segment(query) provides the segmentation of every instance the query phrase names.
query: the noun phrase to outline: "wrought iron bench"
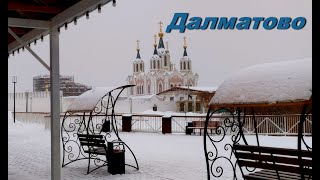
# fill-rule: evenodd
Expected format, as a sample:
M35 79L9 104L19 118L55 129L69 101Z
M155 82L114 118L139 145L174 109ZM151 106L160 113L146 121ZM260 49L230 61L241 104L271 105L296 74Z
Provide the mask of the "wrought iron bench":
M122 141L118 141L108 142L108 147L105 143L104 137L103 135L91 134L81 134L77 133L79 140L84 152L89 154L88 159L88 163L87 174L103 166L109 165L108 166L108 172L112 174L124 174L125 172L125 163L124 152L125 152L123 143ZM106 157L106 161L101 165L94 169L90 170L90 163L92 159L97 160L97 155L103 155ZM103 160L99 158L99 161L105 161Z
M274 179L283 180L291 180L312 179L312 151L308 151L304 150L301 151L301 159L298 158L299 154L298 150L294 149L290 149L269 147L257 146L244 145L234 144L233 149L239 166L244 179L249 180L270 180ZM242 167L259 168L255 172L251 172L244 175Z
M132 85L123 85L125 86L113 87L103 87L90 90L75 98L69 106L63 118L61 126L61 138L63 150L62 163L62 167L81 160L88 160L87 174L88 174L95 170L107 165L109 174L125 174L125 166L129 166L137 170L139 170L138 162L131 148L120 138L114 108L117 100L120 94L125 88L134 86ZM130 164L125 164L125 155L132 159L129 160Z

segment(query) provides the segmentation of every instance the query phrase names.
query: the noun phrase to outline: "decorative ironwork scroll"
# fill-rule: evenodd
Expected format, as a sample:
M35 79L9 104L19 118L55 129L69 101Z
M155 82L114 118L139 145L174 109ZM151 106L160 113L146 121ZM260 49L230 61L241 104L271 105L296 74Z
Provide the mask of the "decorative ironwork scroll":
M90 158L88 154L84 152L84 148L80 145L78 134L103 135L106 146L110 142L121 142L121 147L115 147L123 150L131 155L133 159L133 164L126 163L125 165L132 167L137 170L139 170L139 166L135 155L129 146L120 138L117 125L117 121L114 108L115 108L116 102L119 96L124 89L133 85L125 85L127 86L122 86L113 90L109 92L101 98L99 102L93 110L84 112L68 111L64 115L61 126L61 137L63 149L63 156L62 167L74 162L85 159L89 159L93 160L93 164L96 168L92 168L91 172L101 167L108 165L108 161L107 156L99 155L91 153ZM119 90L118 94L114 97L113 93L117 93L114 90ZM89 173L90 164L88 164L88 171Z
M204 133L203 137L205 158L206 159L207 177L208 180L212 178L231 179L236 180L241 179L245 173L254 172L256 168L240 168L237 163L237 159L233 150L233 146L238 143L242 143L246 145L250 145L249 144L244 133L244 125L246 122L246 108L241 109L237 108L234 112L229 109L222 108L217 110L213 110L209 108L206 119ZM308 151L312 151L312 147L306 143L303 133L304 132L303 127L304 122L308 116L311 112L311 108L307 105L305 105L301 112L299 124L298 138L298 143L297 150L301 153L302 146L303 144ZM255 144L260 147L259 137L257 129L258 125L256 120L255 113L253 108L251 108L251 115L253 119L254 135L256 140ZM214 130L213 134L208 134L208 127L209 121L218 121L220 122ZM300 161L301 172L303 172L303 168L301 156L298 156L298 161ZM221 116L221 112L223 112Z

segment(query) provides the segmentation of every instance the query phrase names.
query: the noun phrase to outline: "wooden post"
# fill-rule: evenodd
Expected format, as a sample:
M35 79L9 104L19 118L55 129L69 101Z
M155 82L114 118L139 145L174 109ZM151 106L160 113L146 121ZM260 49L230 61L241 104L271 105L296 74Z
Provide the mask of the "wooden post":
M163 116L162 119L162 132L163 134L168 133L172 133L171 123L172 121L172 117L170 116Z
M122 131L125 132L131 132L132 130L132 126L131 128L132 122L132 115L130 114L125 114L127 115L122 115Z

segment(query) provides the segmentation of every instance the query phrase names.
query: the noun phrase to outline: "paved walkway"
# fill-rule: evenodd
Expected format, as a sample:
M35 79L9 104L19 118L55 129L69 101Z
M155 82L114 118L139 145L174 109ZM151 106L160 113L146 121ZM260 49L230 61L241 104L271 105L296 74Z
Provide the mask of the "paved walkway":
M166 135L150 133L121 133L122 140L125 140L134 152L138 160L140 170L138 171L126 166L126 174L122 175L112 175L107 172L107 167L103 167L85 176L87 165L86 160L76 162L62 168L62 179L71 180L79 180L83 179L98 180L106 179L117 180L123 179L130 180L185 180L206 179L205 162L203 152L202 140L199 136L171 135ZM18 122L15 124L9 124L8 135L8 149L9 155L8 173L9 180L50 180L50 132L39 125L25 124Z

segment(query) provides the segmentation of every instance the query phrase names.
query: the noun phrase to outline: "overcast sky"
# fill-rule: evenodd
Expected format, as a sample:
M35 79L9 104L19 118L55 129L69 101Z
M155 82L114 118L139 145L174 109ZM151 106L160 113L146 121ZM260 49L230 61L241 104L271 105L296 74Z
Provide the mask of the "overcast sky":
M140 40L141 56L145 63L146 70L149 70L149 61L153 51L153 35L159 32L159 20L164 23L163 32L172 19L175 12L188 12L190 17L198 16L203 18L208 17L242 17L247 16L252 17L256 16L265 17L297 17L301 16L307 18L307 25L301 30L264 30L261 25L259 30L248 30L242 31L236 30L188 30L184 33L180 33L176 30L164 34L164 41L168 41L171 54L171 61L177 64L182 56L183 52L183 37L187 36L188 46L188 55L192 60L194 72L200 74L198 86L217 86L233 72L251 65L269 62L282 61L311 57L312 51L311 37L312 21L312 2L308 0L263 0L259 1L253 0L226 0L222 1L214 0L131 0L117 0L117 6L113 7L109 4L102 6L102 13L92 12L89 19L83 18L79 19L77 25L71 23L66 31L63 27L60 32L60 75L74 75L75 81L93 86L112 86L126 83L126 77L132 73L132 63L136 55L136 40ZM27 90L32 91L32 77L50 73L26 50L8 58L8 91L13 92L13 85L11 79L13 75L18 76L17 93ZM31 48L49 64L49 36L46 36L43 42L38 41L36 45L32 44Z

